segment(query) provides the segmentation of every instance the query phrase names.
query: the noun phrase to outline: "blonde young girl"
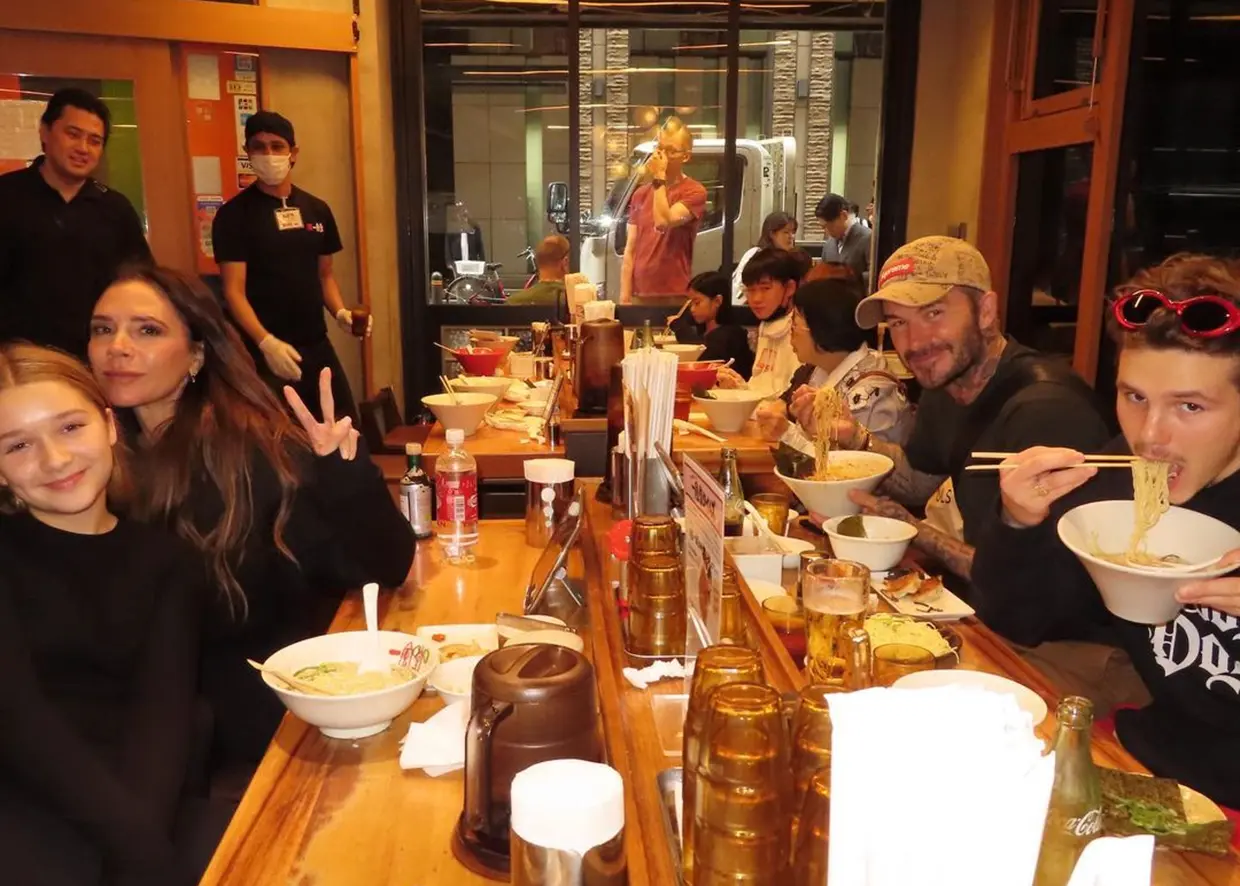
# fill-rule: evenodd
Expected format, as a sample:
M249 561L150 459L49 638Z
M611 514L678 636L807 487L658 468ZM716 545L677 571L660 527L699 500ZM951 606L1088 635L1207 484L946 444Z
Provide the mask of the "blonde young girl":
M204 586L202 565L194 551L166 531L118 517L124 474L113 416L88 370L66 354L26 344L0 345L0 635L0 672L6 676L0 705L0 851L7 883L92 884L108 876L124 882L178 883L186 879L172 844L172 827L185 782L196 675L197 613Z

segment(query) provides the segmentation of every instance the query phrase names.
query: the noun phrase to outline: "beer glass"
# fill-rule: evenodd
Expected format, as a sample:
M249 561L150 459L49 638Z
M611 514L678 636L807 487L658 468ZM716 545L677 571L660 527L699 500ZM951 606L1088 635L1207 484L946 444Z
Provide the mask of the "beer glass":
M751 496L750 502L766 522L771 532L776 535L783 535L787 527L788 513L790 505L790 498L786 495L775 493L762 493Z
M798 575L796 589L796 597L799 601L803 599L803 588L808 567L811 563L822 560L827 560L831 559L831 554L825 551L819 550L803 551L799 556Z
M902 677L915 672L935 669L935 656L923 647L909 644L885 644L874 649L872 654L874 683L879 686L889 687Z
M848 630L857 627L864 627L865 611L870 588L870 570L863 565L849 561L829 559L811 562L807 568L803 583L803 604L806 612L807 634L806 674L812 683L851 682L846 644Z
M733 645L717 645L708 647L699 652L691 682L684 726L683 773L682 856L685 884L693 884L694 815L698 765L700 757L700 740L705 724L710 698L719 687L734 683L764 683L764 674L760 655L752 649Z
M764 600L762 604L763 613L770 623L790 656L798 668L804 668L806 649L806 627L803 607L797 599L783 595L774 595Z
M830 770L828 766L820 770L811 777L799 813L800 826L798 830L793 855L793 869L792 886L821 886L828 881L828 861L830 805Z
M711 696L701 744L701 757L698 767L699 778L694 802L695 830L693 883L742 882L756 886L782 886L790 859L791 787L788 744L780 694L771 687L754 684L731 684L718 688Z

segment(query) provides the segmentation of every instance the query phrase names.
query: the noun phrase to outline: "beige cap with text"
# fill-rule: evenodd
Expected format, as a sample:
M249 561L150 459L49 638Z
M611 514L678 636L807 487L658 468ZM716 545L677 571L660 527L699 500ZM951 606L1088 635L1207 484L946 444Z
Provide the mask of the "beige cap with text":
M921 307L942 299L953 287L962 286L989 292L991 288L990 270L981 253L965 240L945 236L930 236L915 240L898 249L884 264L879 275L877 292L858 303L855 314L856 321L862 329L873 328L884 320L883 302L887 301L911 307Z

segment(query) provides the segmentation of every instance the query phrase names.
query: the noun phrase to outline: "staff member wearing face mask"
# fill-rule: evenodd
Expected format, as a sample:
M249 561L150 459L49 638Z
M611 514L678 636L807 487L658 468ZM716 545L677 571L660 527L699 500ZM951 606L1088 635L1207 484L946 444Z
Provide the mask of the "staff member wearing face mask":
M291 385L307 404L318 404L317 385L322 368L330 368L336 412L356 419L358 413L347 380L327 335L323 307L344 329L352 329L352 313L345 307L333 270L332 255L343 249L333 214L325 202L292 184L290 174L299 152L291 122L275 112L261 111L248 119L245 126L246 150L258 180L219 209L213 224L214 256L221 267L226 302L232 317L279 381Z

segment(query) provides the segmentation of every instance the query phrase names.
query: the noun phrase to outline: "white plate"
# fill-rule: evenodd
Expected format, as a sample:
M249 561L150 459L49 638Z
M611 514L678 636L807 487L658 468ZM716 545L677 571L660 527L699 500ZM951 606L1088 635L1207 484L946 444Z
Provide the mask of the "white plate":
M920 619L937 622L953 622L975 615L975 610L945 587L939 596L928 605L937 611L930 611L916 604L909 598L893 599L883 592L883 588L887 572L873 572L871 576L871 584L874 591L901 614Z
M784 595L787 593L783 587L768 581L747 579L747 583L752 594L759 605L766 599L773 596Z
M437 650L444 645L476 643L485 651L492 651L499 648L499 637L496 624L459 624L423 626L416 629L415 636L425 641ZM436 635L442 635L444 639L436 639Z
M947 686L957 686L974 687L1012 696L1020 707L1031 715L1035 727L1044 721L1048 713L1048 707L1045 701L1030 689L1009 679L994 674L957 669L921 671L897 679L891 688L911 689Z

